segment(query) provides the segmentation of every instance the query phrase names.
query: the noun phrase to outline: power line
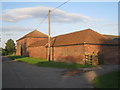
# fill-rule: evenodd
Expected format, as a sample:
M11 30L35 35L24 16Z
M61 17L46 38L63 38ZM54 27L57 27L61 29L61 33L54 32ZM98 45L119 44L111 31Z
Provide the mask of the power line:
M49 14L45 15L45 16L37 26L35 29L35 30L38 29L39 26L47 19L48 15ZM51 10L51 12L55 11L56 9L62 6L70 1L71 0L67 0L67 1L58 6Z
M51 10L51 12L52 12L58 8L62 6L71 0L67 0L67 1L58 6Z
M49 14L45 15L45 16L37 26L35 29L36 31L40 25L47 19L48 15Z

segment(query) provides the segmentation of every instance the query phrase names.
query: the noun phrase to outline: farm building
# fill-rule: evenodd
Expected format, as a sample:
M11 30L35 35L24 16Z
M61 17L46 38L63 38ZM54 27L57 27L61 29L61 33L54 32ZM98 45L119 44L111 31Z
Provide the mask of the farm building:
M27 47L31 44L37 41L39 41L44 40L48 38L48 36L36 30L34 30L34 31L29 33L21 38L17 40L17 45L16 49L17 47L16 55L30 56L29 55L29 53L27 49L29 49Z
M89 55L96 54L99 56L100 56L100 60L104 60L104 63L107 64L113 64L118 63L118 48L119 46L117 42L112 40L111 39L104 36L103 35L96 32L90 29L86 29L86 30L79 31L62 35L57 36L53 37L51 37L51 45L50 52L51 50L50 57L51 61L64 62L70 62L74 63L85 64L85 59L86 61L85 55ZM48 59L47 58L47 48L48 50L47 44L48 40L47 35L41 33L37 31L34 31L30 33L21 38L22 39L17 40L17 55L27 55L31 57L40 58ZM37 35L33 33L37 33L38 36L35 36Z

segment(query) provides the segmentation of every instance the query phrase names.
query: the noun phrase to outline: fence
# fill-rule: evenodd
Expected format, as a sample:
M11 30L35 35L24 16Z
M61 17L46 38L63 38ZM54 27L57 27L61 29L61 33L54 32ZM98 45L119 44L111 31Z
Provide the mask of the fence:
M98 54L96 54L92 53L94 54L89 55L91 54L86 54L85 57L85 64L90 65L98 65L99 63L98 59L99 60Z

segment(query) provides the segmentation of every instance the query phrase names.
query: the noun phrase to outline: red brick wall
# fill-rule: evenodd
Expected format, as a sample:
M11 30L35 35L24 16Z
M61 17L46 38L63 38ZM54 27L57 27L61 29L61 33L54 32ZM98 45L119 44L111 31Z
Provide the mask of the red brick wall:
M103 55L103 57L102 57L104 61L105 64L115 64L116 63L117 65L118 61L118 56L120 56L118 53L118 46L112 46L98 45L85 45L85 53L88 54L92 54L93 52L98 53L99 51L99 55Z
M56 47L51 47L51 60L53 60L59 62L74 62L72 63L76 62L82 64L84 64L84 55L87 54L92 54L93 52L97 53L100 52L98 53L103 55L102 59L103 58L105 64L114 64L116 63L117 65L118 61L118 46L105 46L101 45L103 46L99 45L75 45L77 46L72 46ZM46 48L43 46L39 47L30 47L28 51L29 51L29 55L30 57L41 58L47 59L47 48Z
M29 53L27 49L28 46L33 43L37 41L43 40L47 38L25 38L23 39L22 39L18 41L17 42L17 48L16 55L21 55L21 51L20 44L22 44L24 46L22 52L23 50L22 55L27 56L25 55L29 55ZM25 43L26 41L26 45Z
M54 60L52 61L63 62L70 62L77 63L75 62L79 63L84 64L84 60L83 62L84 56L84 46L82 45L78 45L74 46L70 46L58 47L51 47L51 61ZM41 46L39 47L29 47L28 49L29 55L30 57L41 58L47 59L47 50L48 48L43 47L45 46Z
M41 46L37 47L30 47L28 48L29 56L32 57L37 58L41 58L46 59L47 58L46 55L47 55L46 52L46 48L44 46Z
M98 51L100 56L102 54L103 55L102 59L103 59L105 64L117 64L118 62L118 56L119 56L118 53L118 46L111 46L95 45L77 45L75 46L71 46L55 47L51 47L51 60L53 60L59 62L68 62L68 63L70 62L83 64L85 63L84 60L84 55L87 54L92 54L93 52L98 53ZM38 47L32 47L28 48L29 55L30 57L41 58L47 59L47 48L43 47L45 46L42 46Z
M57 61L72 62L76 62L82 64L84 64L84 55L87 54L92 54L94 52L99 54L99 56L103 55L101 56L103 57L99 57L104 61L104 64L117 64L118 62L118 57L120 56L120 52L118 55L118 46L113 46L97 45L83 45L85 46L81 45L77 45L75 46L69 46L59 47L55 47L53 48L54 54L50 53L52 54L51 55L52 57L50 58L55 60L53 61ZM53 56L54 55L54 58Z
M50 58L55 60L53 61L64 62L70 62L77 63L75 62L79 63L84 64L84 60L83 62L84 56L84 46L82 45L78 45L74 46L70 46L56 47L52 48L54 53L55 54L51 53L52 55L51 54L52 57Z
M119 59L118 56L120 56L118 52L118 47L114 46L103 46L105 47L101 47L101 49L104 55L104 63L109 64L113 63L111 64L117 64Z
M18 41L17 42L17 48L16 55L21 55L21 46L19 45L23 44L23 46L26 39L27 38L25 38L23 39L22 39Z

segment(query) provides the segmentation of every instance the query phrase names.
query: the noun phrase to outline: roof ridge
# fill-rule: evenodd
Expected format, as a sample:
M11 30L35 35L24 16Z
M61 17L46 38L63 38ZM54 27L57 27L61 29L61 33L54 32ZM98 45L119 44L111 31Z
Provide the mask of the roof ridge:
M52 46L58 46L67 45L78 44L83 43L81 44L85 43L89 43L93 44L91 43L96 44L117 44L117 43L110 39L95 31L91 29L85 29L85 30L74 32L66 34L55 36L50 38L53 39L51 38L55 39L53 38L57 39L52 41L51 39L52 42L51 43ZM48 43L49 42L45 40L45 42L43 41L38 42L34 45L33 43L33 46L42 46Z
M34 36L34 39L35 37L48 37L49 36L37 30L34 30L34 31L30 32L22 37L16 41L20 40L27 37L33 37ZM35 36L34 35L35 35ZM37 35L37 36L36 36Z
M89 30L93 31L93 30L89 28L87 29L81 30L68 33L55 36L53 37L57 37L67 35L75 33L81 32Z
M115 35L107 34L103 34L101 35L113 36L120 36L120 35Z

